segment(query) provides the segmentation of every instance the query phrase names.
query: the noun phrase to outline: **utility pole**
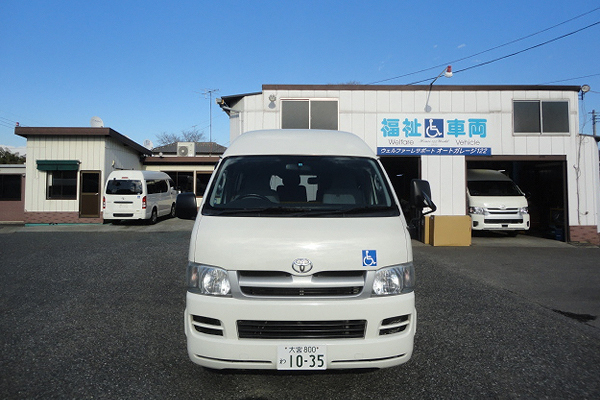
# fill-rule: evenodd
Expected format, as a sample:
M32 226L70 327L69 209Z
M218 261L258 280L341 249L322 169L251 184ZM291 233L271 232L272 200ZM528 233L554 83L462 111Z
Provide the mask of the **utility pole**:
M595 137L597 137L596 125L599 116L596 115L596 111L594 110L592 110L591 115L592 113L592 117L593 135Z
M218 89L206 89L202 92L206 99L207 94L209 97L209 142L213 143L212 142L212 94L217 92L220 90Z

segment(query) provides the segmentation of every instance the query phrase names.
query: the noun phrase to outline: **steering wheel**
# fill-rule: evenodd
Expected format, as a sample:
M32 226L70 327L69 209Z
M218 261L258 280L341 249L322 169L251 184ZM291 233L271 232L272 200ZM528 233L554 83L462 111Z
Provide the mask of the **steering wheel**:
M271 200L265 196L259 194L253 193L249 193L240 196L235 200L250 199L259 199L271 202Z

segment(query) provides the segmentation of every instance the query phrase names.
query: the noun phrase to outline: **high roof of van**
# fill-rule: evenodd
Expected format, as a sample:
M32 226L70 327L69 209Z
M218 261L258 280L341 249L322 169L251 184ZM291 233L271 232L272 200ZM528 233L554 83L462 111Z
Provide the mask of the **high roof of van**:
M234 140L224 154L224 157L239 155L319 155L354 156L376 158L376 154L370 148L359 136L346 132L327 130L281 129L279 130L266 130L246 132Z
M118 170L110 173L107 180L118 179L146 180L151 179L170 179L169 175L163 172L156 171L134 170Z
M484 169L467 169L467 181L511 181L511 179L500 171Z

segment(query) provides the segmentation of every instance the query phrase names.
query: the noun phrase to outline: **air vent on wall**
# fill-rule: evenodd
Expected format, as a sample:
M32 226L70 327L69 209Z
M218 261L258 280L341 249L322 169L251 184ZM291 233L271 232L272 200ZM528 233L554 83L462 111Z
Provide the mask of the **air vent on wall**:
M177 155L181 157L191 157L195 156L195 143L193 142L178 142L177 145Z

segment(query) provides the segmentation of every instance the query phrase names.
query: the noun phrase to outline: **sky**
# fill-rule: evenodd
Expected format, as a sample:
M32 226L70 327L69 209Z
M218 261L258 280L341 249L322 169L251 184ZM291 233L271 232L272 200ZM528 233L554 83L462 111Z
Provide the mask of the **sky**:
M591 110L600 111L600 1L592 0L449 1L354 1L350 0L290 1L127 1L37 1L23 0L4 2L0 14L0 145L22 152L27 140L14 134L14 124L33 127L89 127L91 117L99 116L105 125L141 144L147 139L157 143L157 135L197 129L218 144L229 146L229 120L215 103L215 97L260 92L263 84L409 84L421 81L426 85L450 63L455 75L450 79L442 77L435 84L456 85L585 85L592 87L580 104L580 133L592 134Z

